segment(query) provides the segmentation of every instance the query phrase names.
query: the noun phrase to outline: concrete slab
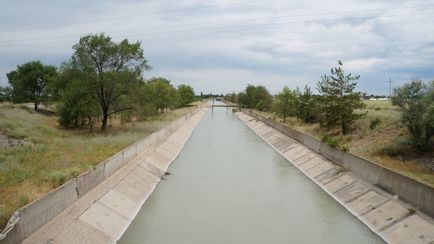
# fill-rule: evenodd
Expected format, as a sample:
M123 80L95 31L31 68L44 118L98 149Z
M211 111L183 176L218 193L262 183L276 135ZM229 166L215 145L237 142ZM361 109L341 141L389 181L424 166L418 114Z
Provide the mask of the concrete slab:
M387 242L391 243L402 244L430 244L434 243L434 225L426 220L415 214L407 218L385 230L383 234Z
M359 180L354 183L335 192L335 196L342 202L346 203L351 201L355 199L359 196L369 191L372 187L371 185L360 180Z
M288 151L298 146L299 146L299 144L295 142L291 142L289 146L285 149L280 152L280 153L282 156Z
M263 135L262 133L263 138L267 140L268 142L272 142L271 141L275 136L276 138L276 132L274 130L270 129L271 130L267 130Z
M112 239L117 240L122 236L129 224L129 221L114 211L98 202L96 202L86 211L79 217L80 220L88 224L97 229L103 233L111 237Z
M162 154L156 151L154 151L148 155L147 156L145 159L146 162L151 164L159 169L165 172L170 162L170 159Z
M114 241L112 238L80 220L75 220L56 237L53 241L49 240L45 243L71 243L90 244L94 244L113 243Z
M155 148L155 151L163 155L171 161L177 156L177 151L172 150L166 146L160 145L159 147Z
M346 172L342 170L343 169L338 166L335 166L334 168L322 174L315 178L315 180L319 183L323 185L328 183L336 179L346 173Z
M287 151L283 153L283 156L289 160L292 160L293 156L299 152L305 149L305 147L299 144L296 144L294 147L289 150L287 150Z
M109 190L98 202L108 207L112 210L116 212L128 220L132 221L135 215L136 215L140 208L142 203L141 201L134 201L131 199L120 193L119 191L115 190Z
M306 174L313 178L315 178L324 173L330 170L335 167L333 164L326 161L325 161L320 164L306 171Z
M286 151L286 149L290 147L293 143L292 141L287 138L282 138L281 140L274 144L272 145L280 152Z
M143 188L139 188L128 182L135 181L137 181L137 179L129 179L131 180L126 181L128 180L123 181L117 185L114 189L115 190L122 193L122 194L126 196L130 199L136 202L143 202L146 198L149 191L149 189Z
M346 173L338 178L324 185L324 186L329 192L334 193L343 188L357 181L357 177L356 179L352 174L348 173Z
M363 215L389 200L389 199L375 191L376 190L372 190L360 196L354 200L348 203L348 207L358 214Z
M280 134L276 133L269 139L269 143L272 145L276 144L277 143L284 138L284 136Z
M289 160L293 163L297 165L300 165L308 161L309 160L313 159L313 158L318 156L317 154L310 151L303 151L303 153L299 153L296 159Z
M319 157L315 157L310 160L298 166L303 172L305 172L321 164L326 163L328 163L325 160Z
M169 142L165 141L160 147L164 148L168 151L173 152L176 154L178 154L181 148L181 146L176 146L173 144Z
M135 172L134 171L130 173L124 181L126 182L136 189L145 194L153 188L153 184L157 184L159 181L160 180L156 181L153 175L148 178L144 177L137 176Z
M368 223L373 228L378 231L381 231L395 223L406 217L410 215L410 211L395 200L391 200L371 211L362 216L362 220Z
M300 158L308 154L312 153L313 156L310 158L316 157L314 156L318 156L317 154L313 154L311 150L307 148L304 149L296 153L291 157L291 161L294 162L298 160Z

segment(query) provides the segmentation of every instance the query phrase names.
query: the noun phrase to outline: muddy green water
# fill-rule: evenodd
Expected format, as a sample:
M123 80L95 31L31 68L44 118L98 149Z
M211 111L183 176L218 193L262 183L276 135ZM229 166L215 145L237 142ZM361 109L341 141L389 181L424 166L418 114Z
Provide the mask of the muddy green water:
M224 108L216 108L213 112L209 111L196 129L177 159L173 162L169 169L170 175L159 184L119 242L124 243L167 244L240 244L315 243L383 243L380 239L324 192L270 147L233 114Z

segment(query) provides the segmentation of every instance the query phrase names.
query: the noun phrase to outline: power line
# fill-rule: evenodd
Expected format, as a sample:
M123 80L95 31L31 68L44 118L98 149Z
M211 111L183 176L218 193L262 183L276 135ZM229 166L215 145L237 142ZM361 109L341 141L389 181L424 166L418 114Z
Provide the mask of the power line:
M212 8L218 6L225 6L236 5L245 3L260 2L259 0L252 0L250 1L244 1L229 3L221 5L217 4L176 9L171 10L150 12L143 14L122 16L92 20L61 24L55 25L51 25L28 28L19 29L11 30L0 30L0 33L18 32L29 31L52 28L56 28L73 25L92 23L132 18L148 16L164 13L177 12L185 11L189 10L198 9ZM354 13L373 12L402 9L425 8L433 7L434 4L426 4L428 5L405 6L386 8L367 9L361 10L349 10L326 12L320 12L308 14L285 15L283 16L272 17L270 18L296 17L305 17L325 15L348 14ZM208 22L191 24L184 26L190 26L207 24L220 23L226 21L216 21L212 22ZM251 20L266 19L271 17L265 17L266 18L251 18L243 19L244 21Z
M13 29L8 29L0 30L0 33L20 32L32 30L36 30L52 28L57 28L66 26L83 24L92 23L102 22L106 21L126 19L133 18L148 16L156 15L164 13L179 12L198 9L203 9L216 7L236 5L255 2L260 2L260 0L252 0L248 1L241 1L224 4L211 4L207 5L175 9L162 11L158 11L150 12L142 14L130 15L121 16L91 20L67 23L62 24L50 25L29 28Z
M404 16L410 16L428 14L433 13L432 10L425 10L421 12L415 12L404 14L383 15L377 16L368 16L362 17L342 18L343 17L334 18L309 20L293 21L278 22L268 23L259 23L243 25L235 26L229 26L211 27L199 29L194 29L174 30L155 32L135 34L128 36L143 36L163 34L167 34L189 32L201 32L218 31L237 30L241 28L257 27L264 26L281 25L297 23L302 23L329 22L341 21L350 22L356 22L371 19L386 18ZM78 34L74 35L58 36L51 37L37 38L22 39L8 40L1 40L0 43L5 42L14 42L31 41L50 40L54 39L77 38ZM153 28L148 28L132 29L121 31L113 31L110 33L126 33L127 36L129 31L139 31L149 29L160 29L165 27L155 27ZM24 46L29 44L14 44L10 45L1 45L0 47L20 46ZM37 44L44 44L42 43L34 43ZM263 19L262 17L257 19ZM184 26L188 28L188 25ZM249 19L252 20L253 18Z

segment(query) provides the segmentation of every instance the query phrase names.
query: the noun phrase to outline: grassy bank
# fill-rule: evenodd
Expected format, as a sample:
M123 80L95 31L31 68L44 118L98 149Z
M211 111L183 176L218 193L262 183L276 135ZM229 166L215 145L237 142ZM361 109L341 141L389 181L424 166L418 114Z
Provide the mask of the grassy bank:
M378 163L406 175L426 183L434 187L434 152L423 153L418 151L410 145L410 137L408 131L400 122L400 114L397 107L393 106L389 101L365 101L367 106L359 113L366 113L366 116L355 123L353 130L349 135L341 136L335 131L327 132L329 142L336 145L340 148L362 157ZM291 127L309 134L321 139L325 138L325 133L320 127L318 123L307 124L299 121L292 117L288 119L286 124ZM261 113L264 115L273 118L277 121L283 122L282 118L278 118L275 114L269 113Z
M0 230L4 227L11 215L15 210L83 172L149 134L160 129L172 121L192 111L194 107L181 108L150 118L146 121L138 121L122 124L116 119L110 120L110 129L106 132L97 131L91 135L88 129L76 130L66 130L59 127L57 121L59 117L52 115L46 115L35 112L27 107L22 105L0 104L0 131L3 142L8 141L14 144L7 147L7 143L3 143L0 149Z

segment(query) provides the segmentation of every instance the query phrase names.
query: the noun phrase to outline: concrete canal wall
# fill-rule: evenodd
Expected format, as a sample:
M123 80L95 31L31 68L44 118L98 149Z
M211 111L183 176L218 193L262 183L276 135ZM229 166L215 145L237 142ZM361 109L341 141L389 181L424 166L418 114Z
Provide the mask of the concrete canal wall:
M16 212L5 229L0 236L0 243L18 243L24 241L24 243L112 243L119 239L141 207L144 202L164 175L169 165L177 156L206 111L206 108L200 108L195 111L176 120L161 130L150 135L104 161L90 170L74 178L41 198L30 203Z
M388 243L434 243L434 223L432 218L424 213L434 214L434 193L432 188L374 163L370 162L348 153L332 148L315 138L287 127L248 110L244 112L237 113L238 117L248 125L253 131L267 142L272 147L349 211Z

